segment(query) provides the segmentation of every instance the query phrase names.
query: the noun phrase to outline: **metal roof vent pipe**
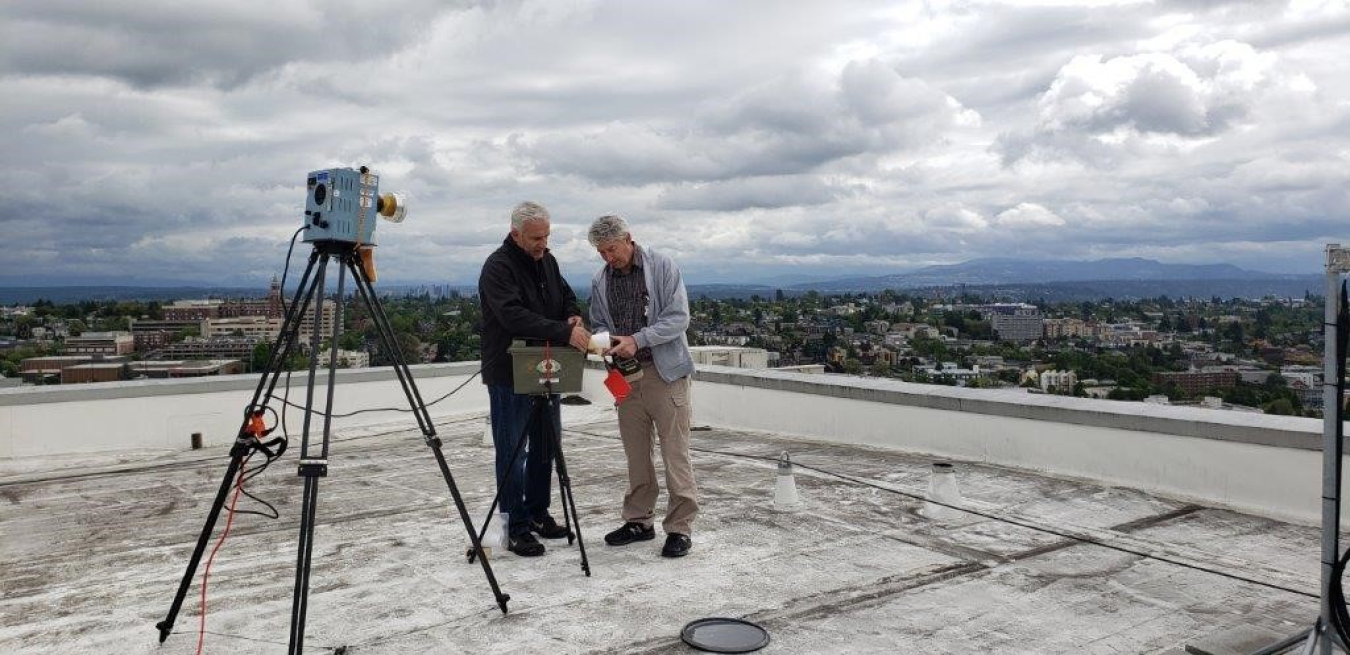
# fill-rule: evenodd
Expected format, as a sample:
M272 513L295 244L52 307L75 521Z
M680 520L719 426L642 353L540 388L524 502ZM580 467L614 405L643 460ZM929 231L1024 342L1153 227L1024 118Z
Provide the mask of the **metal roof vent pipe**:
M923 516L933 521L953 521L960 517L962 513L951 506L960 506L962 502L953 464L940 461L932 463L927 500L922 511Z
M778 462L774 500L774 508L779 511L795 511L800 508L801 504L795 482L793 468L788 452L784 450Z

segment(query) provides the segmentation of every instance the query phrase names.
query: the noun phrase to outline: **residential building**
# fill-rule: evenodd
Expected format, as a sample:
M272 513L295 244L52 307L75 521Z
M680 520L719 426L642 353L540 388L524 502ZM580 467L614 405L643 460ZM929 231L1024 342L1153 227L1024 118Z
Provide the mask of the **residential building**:
M34 383L45 382L49 383L60 381L63 376L63 371L68 368L93 363L103 363L118 364L125 363L128 358L124 356L86 355L66 355L62 356L47 356L26 358L20 361L20 373L25 382Z
M173 321L199 321L220 316L220 307L224 302L220 300L212 299L208 300L181 300L163 307L164 320Z
M1061 371L1052 369L1041 372L1039 376L1039 383L1042 390L1048 393L1071 393L1078 380L1075 371L1069 370Z
M254 348L265 340L258 337L225 337L203 338L187 338L183 341L166 345L160 352L161 359L239 359L245 361L251 361ZM297 344L304 347L306 344Z
M337 354L337 363L339 368L369 368L371 359L370 353L364 351L352 350L338 349ZM331 356L331 350L325 350L319 354L319 360L320 364L326 366Z
M60 384L71 384L120 381L127 378L127 362L92 362L67 367L62 369L60 373Z
M890 322L883 320L874 320L865 322L865 329L870 333L878 335L884 335L890 330Z
M933 338L940 338L942 332L937 328L925 323L911 323L901 322L890 325L890 332L886 335L889 341L894 334L896 338L911 339L916 337Z
M1154 373L1153 382L1159 385L1173 384L1187 394L1196 394L1207 391L1234 387L1240 379L1240 375L1237 371L1222 369L1210 369L1179 372L1164 372Z
M279 336L284 324L284 318L258 315L208 318L202 321L201 336L205 338L232 336L257 337L265 341L273 341ZM330 334L336 314L336 303L330 299L326 299L321 314L321 335L326 336ZM314 319L312 313L307 313L300 323L300 338L307 343L311 337Z
M1296 365L1287 365L1280 368L1280 375L1292 384L1294 381L1302 382L1305 388L1311 388L1320 387L1323 372L1321 368L1316 366Z
M1092 328L1088 324L1081 320L1073 318L1056 318L1043 320L1044 337L1048 339L1073 338L1080 338L1093 336Z
M1040 339L1044 335L1043 318L1038 307L1024 303L998 303L980 306L980 313L989 321L999 340L1022 342Z
M1291 380L1288 385L1290 389L1294 391L1300 402L1305 408L1319 410L1324 407L1323 391L1320 384L1314 385L1307 384L1304 379L1302 377Z
M904 333L894 332L890 332L883 336L883 344L887 347L899 349L909 347L909 338Z
M983 371L978 365L968 369L960 367L956 362L944 362L940 364L927 364L916 366L915 370L926 372L932 378L948 377L955 381L958 386L965 386L974 379L987 376L987 371Z
M282 328L283 320L270 318L262 316L246 316L242 317L218 318L202 320L201 337L208 339L218 337L254 337L264 341L274 341L279 335Z
M859 350L859 360L866 365L881 365L890 366L895 364L896 358L896 353L892 350L880 347L870 347Z
M134 339L130 332L87 332L78 337L70 337L65 340L65 352L69 355L125 355L134 352L135 348Z
M1005 362L1003 356L985 355L977 355L970 358L972 365L977 366L985 370L997 370L1005 367Z
M131 319L129 328L134 340L134 346L136 351L144 352L159 349L173 339L175 335L188 330L196 331L199 335L202 328L202 320L167 320Z
M1238 366L1237 370L1240 376L1242 382L1250 384L1264 384L1274 372L1266 369L1258 368L1254 366Z
M244 361L228 359L217 359L215 360L155 360L129 363L128 368L132 374L139 377L158 378L175 378L198 377L238 374L245 372Z

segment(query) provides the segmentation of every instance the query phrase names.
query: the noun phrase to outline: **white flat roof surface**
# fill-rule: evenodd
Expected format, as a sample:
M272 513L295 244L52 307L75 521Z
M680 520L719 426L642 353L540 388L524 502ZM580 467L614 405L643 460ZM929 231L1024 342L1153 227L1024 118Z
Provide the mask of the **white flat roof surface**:
M958 462L958 482L967 504L984 514L942 523L922 517L920 501L798 468L795 479L805 506L794 514L773 511L774 464L725 454L694 452L701 504L689 557L671 561L657 555L663 539L609 548L602 535L617 526L626 473L611 409L565 406L566 451L593 576L582 575L577 546L550 540L545 557L526 559L498 552L490 559L503 590L512 596L509 615L498 611L480 568L465 562L466 535L431 454L409 422L337 431L329 475L320 482L306 652L381 653L692 653L677 638L685 622L708 616L741 617L763 624L773 638L763 653L1083 654L1168 653L1239 628L1285 635L1305 629L1317 611L1318 530L1129 491ZM170 639L160 647L154 625L167 611L226 466L225 450L0 461L0 653L194 653L199 619L199 585L193 584ZM247 487L279 507L281 520L239 515L211 571L206 652L275 653L285 652L296 558L300 486L293 452ZM795 461L913 493L925 494L932 459L873 449L815 443L715 429L694 432L695 448L770 457L789 449ZM482 447L482 414L442 423L446 455L477 523L486 511L493 489L490 449ZM1083 535L1136 552L1121 552L1014 525L1002 519ZM1198 571L1173 561L1226 571L1270 586Z

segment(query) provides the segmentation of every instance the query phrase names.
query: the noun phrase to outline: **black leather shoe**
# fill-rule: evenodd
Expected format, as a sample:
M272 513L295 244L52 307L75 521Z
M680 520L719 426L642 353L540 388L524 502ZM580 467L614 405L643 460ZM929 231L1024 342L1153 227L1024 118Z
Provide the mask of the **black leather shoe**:
M535 520L533 519L529 521L529 527L531 531L546 539L557 539L569 536L569 530L566 528L557 524L555 520L549 515L545 515L542 519Z
M531 557L540 556L545 553L545 546L537 540L532 533L527 532L519 535L511 535L508 539L507 549L523 557Z
M654 540L655 534L653 527L630 521L605 536L605 542L612 546L621 546L640 541Z
M673 558L682 557L688 553L692 546L692 542L689 536L677 533L669 533L661 553L663 557Z

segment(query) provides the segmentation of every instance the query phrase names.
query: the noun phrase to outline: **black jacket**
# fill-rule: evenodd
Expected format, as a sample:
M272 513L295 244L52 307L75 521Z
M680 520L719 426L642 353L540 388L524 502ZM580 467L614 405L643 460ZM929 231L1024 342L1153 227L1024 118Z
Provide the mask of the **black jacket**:
M489 256L483 266L479 281L479 295L483 318L483 328L481 344L482 383L511 385L513 381L511 362L508 349L513 339L549 340L554 347L569 348L571 328L566 321L570 316L580 316L575 294L561 275L556 259L547 250L543 259L537 262L507 236L500 247Z

